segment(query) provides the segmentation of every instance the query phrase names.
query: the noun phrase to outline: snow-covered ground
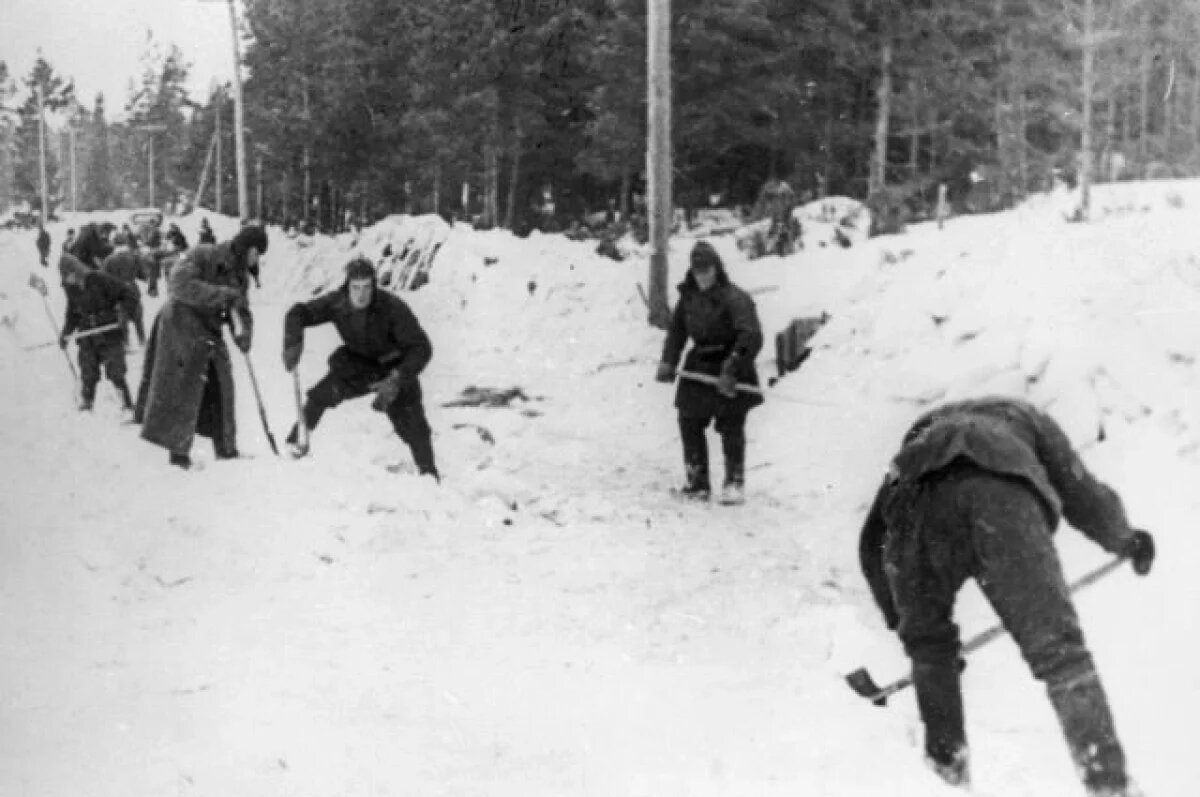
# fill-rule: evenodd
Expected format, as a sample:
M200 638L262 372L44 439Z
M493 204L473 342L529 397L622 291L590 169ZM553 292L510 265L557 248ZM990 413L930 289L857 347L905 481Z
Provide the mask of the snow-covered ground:
M863 664L882 682L903 674L906 662L871 605L855 561L858 528L872 492L905 427L928 402L994 391L1026 395L1061 419L1095 471L1122 492L1134 522L1156 532L1161 558L1146 580L1123 569L1077 599L1136 776L1150 797L1197 794L1200 778L1191 760L1191 719L1200 714L1197 509L1200 456L1200 183L1183 181L1101 187L1092 224L1065 224L1058 198L1037 198L1017 211L923 226L847 250L823 248L745 262L730 237L714 238L735 281L754 293L768 338L760 373L774 376L772 336L792 318L830 313L807 364L775 385L749 420L748 504L737 508L679 505L667 493L682 477L671 389L652 381L663 333L648 327L636 284L647 282L644 256L617 263L565 239L446 228L434 219L392 218L354 238L292 240L273 230L261 289L251 293L258 334L251 355L273 433L281 440L295 416L291 380L279 363L282 315L290 303L334 282L349 256L440 246L426 287L405 294L436 345L423 380L443 485L415 477L406 448L364 398L333 411L314 434L312 458L293 462L270 455L243 360L235 354L242 460L215 463L205 440L193 450L203 469L183 474L120 420L113 390L103 382L94 414L75 412L70 373L57 347L23 348L55 337L28 273L47 276L55 319L63 309L56 270L38 267L32 233L0 233L0 788L23 797L215 795L595 795L602 797L952 794L920 761L920 728L910 692L877 709L848 690L842 675ZM1081 794L1048 703L1007 638L974 655L964 678L977 793L1006 797ZM468 387L520 388L528 398L500 408L447 407ZM1104 554L1067 528L1057 538L1072 577L1104 560ZM306 385L320 377L336 337L311 329L299 371ZM973 586L960 599L960 623L969 635L994 620ZM678 239L671 254L672 284L682 278L692 240ZM56 248L79 216L50 227ZM235 221L209 216L220 238L233 233ZM176 220L194 242L198 216ZM130 356L131 385L140 375L140 355Z

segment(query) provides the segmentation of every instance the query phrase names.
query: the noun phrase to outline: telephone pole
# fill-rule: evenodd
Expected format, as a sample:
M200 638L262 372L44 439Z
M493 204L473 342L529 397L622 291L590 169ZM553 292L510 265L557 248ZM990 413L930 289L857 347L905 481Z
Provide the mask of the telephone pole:
M228 7L231 29L234 77L233 82L234 101L235 153L238 203L238 213L242 220L249 218L249 201L247 185L247 175L244 133L244 109L240 61L240 52L239 35L236 10L234 0L225 0ZM201 2L221 2L224 0L201 0ZM218 213L220 211L218 198Z
M48 221L49 206L47 180L47 171L45 137L44 98L42 86L38 85L36 91L38 106L39 136L39 161L41 198L41 216L43 223Z
M155 202L155 182L154 147L155 135L166 130L166 125L162 124L144 124L133 128L148 134L148 207L156 207Z
M667 299L669 237L672 217L671 89L670 34L670 0L648 0L648 86L647 199L652 250L650 265L648 298L649 324L665 330L670 320L670 310Z

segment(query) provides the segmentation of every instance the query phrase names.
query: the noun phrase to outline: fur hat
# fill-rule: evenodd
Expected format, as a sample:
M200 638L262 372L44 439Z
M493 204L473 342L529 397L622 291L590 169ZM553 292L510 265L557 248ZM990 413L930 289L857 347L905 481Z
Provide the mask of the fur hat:
M351 280L370 278L374 284L376 278L376 270L373 264L366 258L360 256L350 261L345 268L347 282Z
M243 254L253 247L262 255L268 250L268 240L265 228L259 225L252 225L243 226L232 239L232 249L239 254Z
M715 268L719 271L724 271L724 266L719 255L713 247L706 241L699 241L695 245L690 255L690 268L697 269Z

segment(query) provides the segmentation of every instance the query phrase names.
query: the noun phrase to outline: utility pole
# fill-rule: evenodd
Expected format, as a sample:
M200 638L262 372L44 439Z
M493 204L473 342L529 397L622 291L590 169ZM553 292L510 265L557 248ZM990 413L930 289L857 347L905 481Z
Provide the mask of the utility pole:
M648 0L648 139L647 146L648 208L652 253L650 259L648 303L649 324L665 330L670 321L670 310L667 300L668 258L672 211L671 91L670 32L670 0Z
M215 212L219 215L222 211L222 202L223 184L222 173L223 169L221 135L221 107L223 103L223 92L219 92L217 100L216 113L215 140L216 140L215 149L216 167L214 175L215 197Z
M154 147L155 135L166 130L166 125L162 124L144 124L133 128L148 133L148 207L156 207L155 202L155 184Z
M247 185L247 175L244 133L244 110L240 61L240 52L239 35L236 10L234 0L227 0L231 30L234 77L233 81L234 103L234 130L236 171L238 202L238 212L241 219L249 218L249 203ZM220 201L218 192L218 206L216 210L220 213ZM201 0L209 2L220 2L223 0Z
M68 127L70 142L71 186L71 209L73 213L78 211L77 173L76 140L77 129L72 125Z
M263 220L263 185L262 180L263 156L261 151L257 153L256 162L256 219Z
M41 198L41 217L44 224L48 221L49 206L47 180L47 172L45 136L44 99L42 85L37 85L36 92L38 107L39 131L39 159Z
M244 109L240 63L240 51L237 19L234 0L227 0L230 18L233 50L235 117L235 142L237 169L239 217L244 220L249 217L249 203L247 189L246 158L244 135Z
M1091 169L1092 155L1092 117L1093 63L1095 46L1094 27L1094 11L1093 0L1084 0L1082 67L1082 93L1081 148L1079 170L1080 200L1080 220L1085 221L1089 218L1090 210Z

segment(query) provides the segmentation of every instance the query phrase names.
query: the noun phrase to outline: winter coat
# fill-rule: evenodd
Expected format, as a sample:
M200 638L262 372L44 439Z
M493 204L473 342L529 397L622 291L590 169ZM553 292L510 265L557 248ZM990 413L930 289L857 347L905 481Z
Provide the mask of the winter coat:
M143 422L142 437L179 454L188 451L195 433L210 437L227 450L235 450L234 388L230 356L221 329L229 321L232 304L246 295L246 269L227 244L197 247L187 253L172 270L168 282L168 300L156 318L147 346L144 371L135 417ZM253 318L244 304L234 311L247 333L253 330ZM215 405L201 412L206 391ZM215 385L206 384L215 377Z
M83 279L82 285L63 283L67 303L62 332L63 336L117 323L122 311L131 317L135 314L139 303L138 293L120 280L89 268L70 255L64 255L59 267L64 271L73 270ZM119 328L101 335L121 340L122 333Z
M284 323L284 347L302 345L304 328L333 323L344 343L344 348L361 360L383 366L390 366L390 371L400 373L403 387L400 403L410 403L420 400L420 386L417 378L432 358L432 344L408 305L396 295L375 286L370 303L363 311L357 311L351 306L347 284L343 284L339 289L307 302L294 304L287 312ZM330 368L334 368L331 357Z
M198 235L198 244L208 244L212 245L216 243L215 236L211 228L206 225L202 225L199 230Z
M136 281L140 279L147 282L149 286L156 286L158 278L158 271L154 259L131 249L120 249L107 257L101 267L101 271L117 278L138 290Z
M763 337L754 302L750 295L731 283L723 267L718 266L715 284L707 291L700 290L691 272L678 287L680 295L663 348L661 361L677 367L683 350L689 338L693 344L684 361L684 369L710 375L719 375L726 360L733 354L737 354L735 374L739 383L759 384L754 362L763 345ZM713 386L680 377L674 402L682 417L710 417L731 406L745 412L763 402L761 395L739 391L734 399L724 398Z
M894 513L903 509L899 496L912 491L931 478L967 467L1023 484L1039 500L1049 529L1053 532L1061 517L1109 552L1121 552L1132 535L1121 500L1114 491L1089 473L1060 426L1053 419L1027 402L998 396L948 404L923 415L908 431L875 498L860 536L860 564L873 594L885 617L895 617L882 555L890 528L899 524Z

